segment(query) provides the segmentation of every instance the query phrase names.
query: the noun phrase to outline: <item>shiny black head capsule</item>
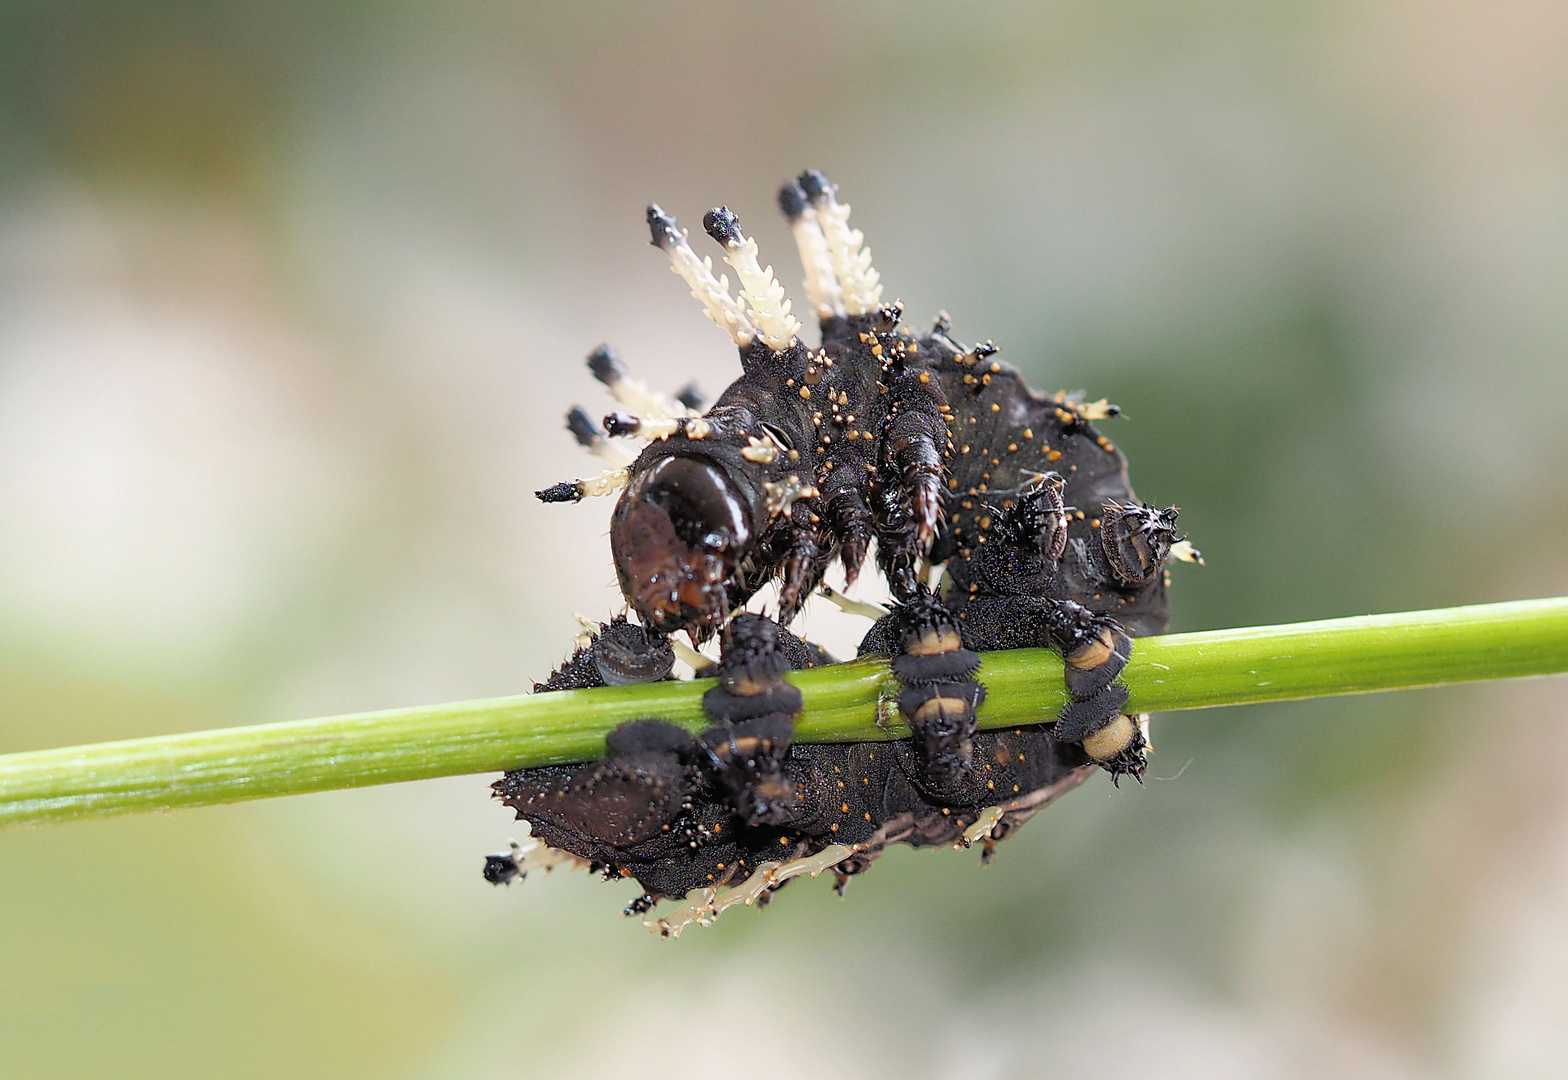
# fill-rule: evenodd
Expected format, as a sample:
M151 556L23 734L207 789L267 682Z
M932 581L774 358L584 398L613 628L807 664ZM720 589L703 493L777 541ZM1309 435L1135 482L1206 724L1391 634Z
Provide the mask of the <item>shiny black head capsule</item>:
M622 589L644 623L663 634L688 629L698 638L710 636L726 615L726 584L734 576L755 532L748 500L717 464L697 456L678 455L661 459L635 477L619 501L611 520L611 547Z

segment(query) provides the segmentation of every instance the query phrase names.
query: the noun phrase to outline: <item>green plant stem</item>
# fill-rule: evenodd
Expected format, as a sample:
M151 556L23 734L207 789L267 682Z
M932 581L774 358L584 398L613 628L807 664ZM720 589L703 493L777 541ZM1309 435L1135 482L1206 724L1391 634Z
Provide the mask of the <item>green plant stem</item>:
M157 737L0 756L0 826L199 805L588 759L602 752L604 735L625 719L657 715L699 731L705 723L699 700L709 681L664 683L502 698ZM1376 616L1140 639L1123 677L1131 692L1130 711L1163 711L1419 687L1458 682L1568 672L1568 597ZM884 662L871 659L792 674L807 703L797 729L801 742L898 738L908 733L892 703L898 689ZM1060 658L1045 649L986 653L980 675L989 693L979 713L982 728L1034 723L1055 715L1065 703Z

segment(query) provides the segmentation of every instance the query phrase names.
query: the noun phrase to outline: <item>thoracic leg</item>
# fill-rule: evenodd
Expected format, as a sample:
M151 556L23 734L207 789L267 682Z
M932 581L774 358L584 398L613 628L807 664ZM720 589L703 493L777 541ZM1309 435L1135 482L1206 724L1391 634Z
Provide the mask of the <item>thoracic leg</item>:
M845 569L846 584L854 584L868 551L873 534L873 518L857 485L846 482L830 488L825 507L828 525L839 544L840 557Z
M1053 473L1039 477L1020 490L1008 506L1001 507L986 540L963 565L947 592L962 627L965 644L977 650L1049 646L1064 657L1067 689L1073 700L1060 714L1053 732L1060 740L1077 743L1113 774L1143 773L1145 744L1139 726L1124 716L1128 690L1116 682L1130 655L1133 642L1114 620L1072 601L1047 596L1066 540L1067 520L1062 500L1063 478Z
M949 433L946 416L947 404L935 379L920 382L919 373L911 369L897 374L890 389L893 405L886 431L885 450L887 468L896 476L902 493L908 501L913 520L915 546L920 556L929 550L941 520L945 462L949 449Z
M1058 716L1052 733L1062 741L1082 744L1091 757L1115 775L1130 773L1140 776L1146 766L1146 743L1138 725L1123 713L1129 695L1125 686L1116 682L1131 652L1132 641L1110 617L1096 614L1072 601L1036 597L980 597L960 603L964 641L981 649L1048 647L1064 656L1066 687L1073 700Z
M796 524L790 531L783 561L781 590L779 600L780 619L787 623L798 613L805 600L820 579L820 571L822 564L816 531L807 525Z

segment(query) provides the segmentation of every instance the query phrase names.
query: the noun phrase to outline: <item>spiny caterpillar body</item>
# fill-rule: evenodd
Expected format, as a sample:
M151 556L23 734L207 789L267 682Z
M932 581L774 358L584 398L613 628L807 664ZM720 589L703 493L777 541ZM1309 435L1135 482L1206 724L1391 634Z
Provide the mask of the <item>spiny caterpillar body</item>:
M567 416L574 438L617 468L538 492L544 502L621 492L611 520L611 550L622 590L641 626L620 619L597 628L538 691L669 678L669 635L684 631L696 645L723 630L719 683L703 700L713 726L698 737L658 719L635 720L616 730L601 762L511 771L495 787L545 847L490 857L485 876L506 881L565 852L613 877L636 877L646 892L628 911L644 912L666 896L688 902L653 926L669 934L737 903L763 902L792 877L832 869L841 886L890 844L994 843L1097 767L1141 778L1147 759L1146 717L1125 715L1126 689L1116 682L1137 636L1167 627L1167 560L1202 561L1175 529L1176 510L1147 508L1132 495L1122 455L1094 426L1119 411L1112 404L1032 391L990 342L967 346L954 336L945 313L923 334L904 326L901 303L886 303L869 254L827 178L808 171L779 192L806 270L805 291L820 328L820 345L805 345L790 301L731 210L715 207L703 223L741 284L739 299L658 205L647 210L652 240L739 349L743 373L704 413L693 389L668 400L635 381L608 347L589 356L589 368L625 408L597 424L580 408ZM785 673L832 659L784 629L836 562L852 585L873 548L896 605L873 625L858 651L890 656L913 737L889 743L793 744L801 700ZM978 650L1045 646L1064 655L1071 706L1033 726L998 732L976 731ZM777 621L736 612L769 581L780 582ZM649 440L633 461L616 453L615 440L631 436ZM936 565L944 567L935 592L926 583Z

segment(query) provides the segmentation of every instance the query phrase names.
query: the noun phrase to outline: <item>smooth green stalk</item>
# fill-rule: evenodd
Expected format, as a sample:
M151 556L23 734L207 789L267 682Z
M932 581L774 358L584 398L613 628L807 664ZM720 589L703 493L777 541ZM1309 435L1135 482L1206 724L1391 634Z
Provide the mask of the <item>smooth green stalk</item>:
M193 733L0 756L0 824L17 824L224 802L588 759L602 752L604 736L624 719L658 715L698 731L705 723L699 698L710 682L697 681L521 696ZM1166 711L1568 672L1568 597L1140 639L1124 674L1132 711ZM800 741L837 741L900 737L908 733L892 703L898 689L883 662L868 660L792 674L807 703L796 734ZM1055 715L1066 702L1060 658L1044 649L985 654L980 676L989 693L979 713L982 728L1034 723Z

